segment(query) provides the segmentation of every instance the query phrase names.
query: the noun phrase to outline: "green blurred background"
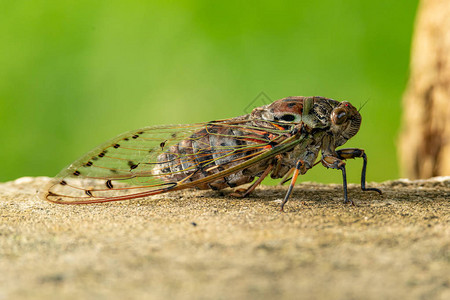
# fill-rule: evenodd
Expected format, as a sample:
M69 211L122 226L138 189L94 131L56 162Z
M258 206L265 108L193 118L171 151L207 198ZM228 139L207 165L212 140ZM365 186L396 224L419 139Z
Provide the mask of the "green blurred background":
M88 150L122 132L150 125L199 122L243 115L248 104L261 105L260 92L264 93L273 100L294 95L318 95L352 102L356 107L368 101L362 110L363 120L361 131L345 146L365 148L369 156L368 181L380 181L399 177L396 154L396 142L400 124L401 98L407 81L412 30L418 1L406 0L385 0L259 1L255 3L236 1L12 1L0 0L0 124L2 139L0 150L0 182L23 176L53 175ZM302 179L324 182L341 182L340 172L316 167ZM350 161L349 166L349 181L358 182L362 161Z

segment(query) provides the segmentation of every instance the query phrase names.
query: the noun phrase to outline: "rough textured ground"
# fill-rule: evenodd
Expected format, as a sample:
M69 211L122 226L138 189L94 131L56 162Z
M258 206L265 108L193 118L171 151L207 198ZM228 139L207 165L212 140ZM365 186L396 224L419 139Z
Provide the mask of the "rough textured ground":
M358 205L354 207L341 204L341 186L305 183L297 186L284 214L279 211L279 202L285 193L286 187L263 187L249 199L235 199L212 192L187 191L168 194L142 200L105 204L72 206L51 204L36 198L35 192L48 178L23 178L0 185L0 299L97 299L101 298L192 299L299 299L450 299L450 177L414 182L402 180L377 185L385 194L361 193L355 185L350 187L350 196Z

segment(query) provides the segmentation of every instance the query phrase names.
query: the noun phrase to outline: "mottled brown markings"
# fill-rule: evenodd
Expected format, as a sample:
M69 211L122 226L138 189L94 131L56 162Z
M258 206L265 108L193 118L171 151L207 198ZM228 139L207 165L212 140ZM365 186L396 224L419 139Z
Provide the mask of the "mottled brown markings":
M291 108L295 106L296 104L296 102L291 102L286 105L290 108Z
M210 134L214 134L218 133L218 129L214 127L210 128L207 128L207 132Z
M209 183L207 184L211 190L217 191L220 189L214 186Z
M227 185L231 188L237 187L237 184L233 183L230 183L227 179L226 181Z

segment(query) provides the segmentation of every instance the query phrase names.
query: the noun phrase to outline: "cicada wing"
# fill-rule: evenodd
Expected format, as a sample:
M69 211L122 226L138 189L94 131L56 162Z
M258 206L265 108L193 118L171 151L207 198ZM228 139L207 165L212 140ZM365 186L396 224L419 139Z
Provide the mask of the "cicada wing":
M267 121L259 121L257 126L245 120L236 120L231 119L212 122L184 125L152 126L122 134L90 151L61 172L41 191L41 198L58 203L73 204L94 203L124 200L148 196L183 188L196 186L197 182L203 184L211 182L225 175L239 170L262 159L267 159L271 157L270 143L275 140L282 140L287 131ZM219 167L224 172L215 172L213 176L202 176L200 180L195 174L205 169ZM174 147L179 150L171 151ZM182 147L179 145L191 145ZM198 149L194 149L195 144Z
M154 176L151 171L151 162L155 162L157 157L172 145L176 144L182 140L187 138L200 129L204 128L205 124L153 126L123 133L88 152L59 173L40 193L41 197L52 202L65 203L87 203L104 202L114 197L123 197L129 199L128 195L151 191L155 192L174 185L166 182L160 177Z

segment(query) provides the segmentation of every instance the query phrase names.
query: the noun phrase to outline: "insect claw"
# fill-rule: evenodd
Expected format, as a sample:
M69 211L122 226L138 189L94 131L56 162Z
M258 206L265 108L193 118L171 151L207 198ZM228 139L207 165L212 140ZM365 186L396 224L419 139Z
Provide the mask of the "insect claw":
M349 199L345 200L347 201L344 200L344 204L348 204L354 206L356 206L355 202L353 200Z
M382 195L382 191L380 189L376 188L365 188L361 190L366 191L374 191L380 194L381 195Z

